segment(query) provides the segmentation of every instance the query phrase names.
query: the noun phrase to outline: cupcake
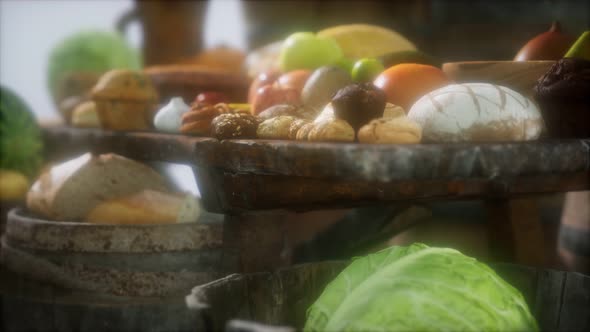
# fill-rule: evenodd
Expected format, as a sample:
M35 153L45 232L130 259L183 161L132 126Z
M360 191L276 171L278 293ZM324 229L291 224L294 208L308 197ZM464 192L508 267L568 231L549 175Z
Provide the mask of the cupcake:
M540 107L550 137L557 138L583 138L590 137L590 32L585 32L572 47L565 56L554 64L545 75L539 79L535 88L535 97Z
M92 90L92 98L95 103L101 125L104 129L121 130L146 130L151 128L153 112L157 106L158 100L158 95L150 79L142 73L129 70L113 70L104 74L99 80Z

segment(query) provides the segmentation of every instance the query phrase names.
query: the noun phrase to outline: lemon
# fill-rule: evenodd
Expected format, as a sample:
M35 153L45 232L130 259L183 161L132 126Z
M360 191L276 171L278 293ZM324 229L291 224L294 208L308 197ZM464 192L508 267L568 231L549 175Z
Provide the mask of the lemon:
M0 170L0 200L19 200L24 199L29 187L29 182L27 178L21 173L14 171L4 170Z
M317 33L318 36L331 38L335 40L343 51L344 57L353 59L368 58L374 58L388 53L412 50L416 50L415 45L400 34L392 30L374 25L362 24L350 24L337 26L325 29Z

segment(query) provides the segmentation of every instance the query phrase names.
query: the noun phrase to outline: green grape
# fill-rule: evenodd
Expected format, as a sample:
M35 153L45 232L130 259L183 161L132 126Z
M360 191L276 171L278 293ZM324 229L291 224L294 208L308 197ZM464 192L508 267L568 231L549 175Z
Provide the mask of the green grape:
M354 65L352 69L351 74L353 81L358 82L370 82L374 80L379 74L385 70L384 66L382 64L379 60L372 58L364 58L357 61Z

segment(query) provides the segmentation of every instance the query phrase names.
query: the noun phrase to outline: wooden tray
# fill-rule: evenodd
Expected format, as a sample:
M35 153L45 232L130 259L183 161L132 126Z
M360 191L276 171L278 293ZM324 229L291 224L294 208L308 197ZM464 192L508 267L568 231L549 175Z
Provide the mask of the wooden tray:
M205 207L208 211L228 213L243 211L285 209L301 211L321 208L354 207L387 202L430 199L501 198L530 194L584 190L590 189L590 139L537 141L513 143L463 144L379 145L252 140L234 140L220 141L216 139L142 132L133 133L59 127L44 129L48 158L52 160L74 156L87 151L100 152L113 152L140 160L163 161L188 164L193 167Z

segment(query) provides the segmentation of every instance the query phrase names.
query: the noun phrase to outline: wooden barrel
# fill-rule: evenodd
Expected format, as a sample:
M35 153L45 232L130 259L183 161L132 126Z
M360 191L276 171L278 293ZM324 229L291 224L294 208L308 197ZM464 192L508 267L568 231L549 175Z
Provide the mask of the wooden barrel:
M570 270L590 274L590 191L584 191L582 192L570 192L566 195L559 234L559 255L564 265Z
M333 261L298 265L277 271L273 273L235 274L194 288L186 298L187 305L194 310L202 313L208 330L216 331L221 330L247 332L285 332L297 331L303 328L305 322L307 309L317 298L326 286L348 263L343 261ZM509 264L494 264L490 266L505 280L521 292L538 324L541 331L590 331L590 277L577 273L540 269L525 266ZM248 324L232 322L232 318L257 322L260 324ZM261 324L271 324L276 326L265 326Z
M44 282L67 289L113 295L143 297L185 294L193 287L240 269L236 252L223 246L223 221L207 214L196 223L161 225L109 225L72 222L57 222L38 219L19 208L10 211L2 244L2 261L7 269L34 280Z
M191 312L187 309L183 296L151 297L132 297L108 295L60 288L55 286L29 280L4 269L0 266L0 331L79 331L83 332L100 331L190 331L201 330L202 321L199 315Z

